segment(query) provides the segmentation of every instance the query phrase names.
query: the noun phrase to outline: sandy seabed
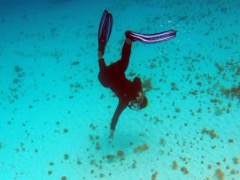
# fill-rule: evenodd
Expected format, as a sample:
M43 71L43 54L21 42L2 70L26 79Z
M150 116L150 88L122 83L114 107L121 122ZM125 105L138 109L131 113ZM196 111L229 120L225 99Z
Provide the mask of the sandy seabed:
M108 2L67 0L46 0L42 1L27 1L20 4L16 1L3 1L0 13L0 130L0 179L58 179L63 180L94 179L121 180L125 179L138 180L154 179L165 180L185 179L196 180L213 180L217 179L236 180L240 179L240 70L239 13L240 3L236 1L219 2L215 1L152 1L137 0ZM105 51L105 59L108 64L119 59L125 30L129 29L137 32L151 33L173 29L178 30L177 36L172 40L155 44L145 44L134 41L129 67L126 73L129 79L140 76L149 101L148 107L140 111L125 110L119 119L113 141L109 139L109 125L118 100L110 90L102 87L97 78L98 73L97 52L97 31L103 9L107 9L113 14L114 22L112 34Z

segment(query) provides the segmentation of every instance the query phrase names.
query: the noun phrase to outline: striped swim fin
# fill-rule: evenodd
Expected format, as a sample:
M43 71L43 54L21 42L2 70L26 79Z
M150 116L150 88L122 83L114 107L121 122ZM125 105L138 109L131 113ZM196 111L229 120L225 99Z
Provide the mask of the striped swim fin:
M146 43L155 43L169 40L175 37L177 32L176 30L167 30L169 31L159 32L161 33L147 34L143 34L130 31L126 31L126 37L133 41L140 41Z

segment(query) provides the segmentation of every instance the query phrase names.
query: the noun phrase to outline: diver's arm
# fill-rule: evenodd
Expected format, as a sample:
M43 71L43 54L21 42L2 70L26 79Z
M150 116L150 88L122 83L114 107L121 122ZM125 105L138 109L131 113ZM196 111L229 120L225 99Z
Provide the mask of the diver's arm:
M119 116L120 116L123 111L127 106L128 104L120 100L116 109L112 118L111 125L111 133L113 137L113 133L115 129L116 125L118 121ZM111 135L110 136L111 138Z

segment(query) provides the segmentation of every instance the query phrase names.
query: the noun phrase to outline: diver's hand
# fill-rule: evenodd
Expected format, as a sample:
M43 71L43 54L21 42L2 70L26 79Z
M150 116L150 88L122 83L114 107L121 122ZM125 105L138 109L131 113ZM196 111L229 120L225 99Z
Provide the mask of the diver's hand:
M110 133L109 138L112 139L113 139L114 134L114 130L110 130Z

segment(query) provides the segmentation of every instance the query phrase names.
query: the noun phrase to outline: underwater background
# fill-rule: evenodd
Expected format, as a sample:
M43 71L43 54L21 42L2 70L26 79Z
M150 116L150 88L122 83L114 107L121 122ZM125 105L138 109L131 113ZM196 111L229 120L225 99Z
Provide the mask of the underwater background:
M0 180L20 179L27 180L57 179L62 180L96 179L119 180L127 179L136 180L156 179L165 180L185 179L194 180L210 180L219 179L236 180L240 179L240 35L240 2L236 0L221 1L213 0L204 1L176 0L118 0L112 1L48 0L34 1L0 0L0 164ZM125 110L119 118L113 141L109 139L109 125L118 101L112 92L98 83L97 38L98 25L105 8L113 14L113 31L105 52L105 62L109 64L119 59L126 29L143 33L153 33L173 29L178 30L177 36L169 41L153 44L134 42L129 66L126 74L130 80L137 76L141 77L150 103L146 108L140 111Z

